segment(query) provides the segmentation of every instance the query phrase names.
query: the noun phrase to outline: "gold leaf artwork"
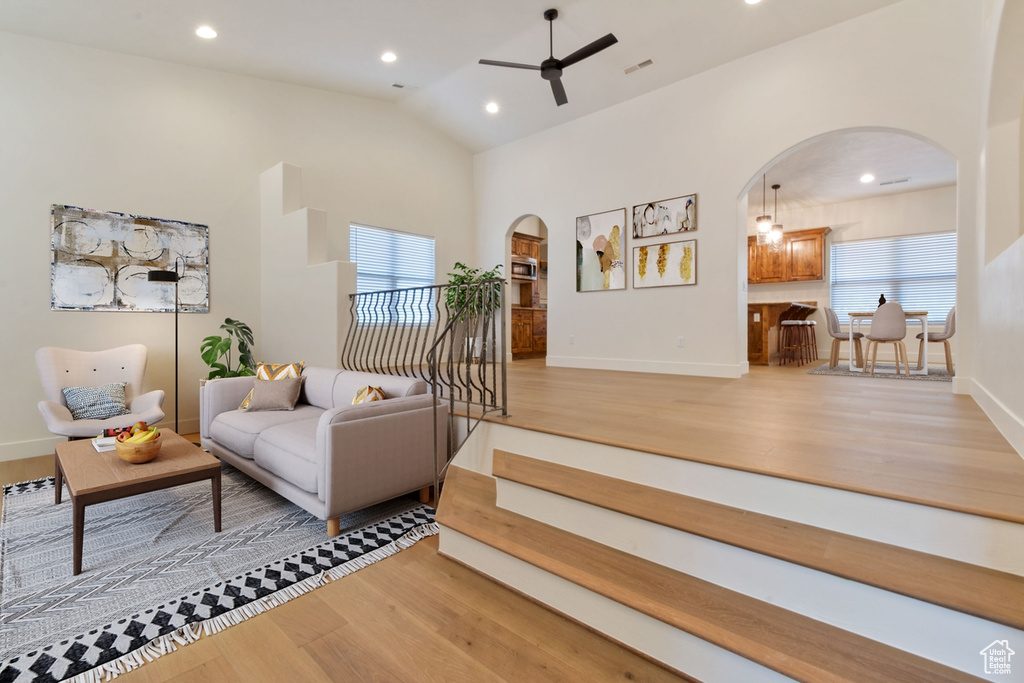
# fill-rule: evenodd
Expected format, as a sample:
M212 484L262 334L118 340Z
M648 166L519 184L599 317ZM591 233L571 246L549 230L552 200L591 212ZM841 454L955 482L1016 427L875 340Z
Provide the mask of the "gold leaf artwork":
M671 246L668 243L659 245L659 249L657 262L658 276L663 278L666 270L669 251Z
M684 246L682 257L680 263L680 275L684 283L688 282L692 279L693 261L693 249L689 246Z
M639 248L638 272L641 279L645 277L647 269L648 251L648 247L644 246Z

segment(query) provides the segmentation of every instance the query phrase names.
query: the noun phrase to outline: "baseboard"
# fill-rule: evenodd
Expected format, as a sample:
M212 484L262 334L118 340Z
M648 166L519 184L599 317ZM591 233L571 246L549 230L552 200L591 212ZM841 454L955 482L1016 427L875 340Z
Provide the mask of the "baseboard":
M747 363L727 364L716 364L661 361L650 361L629 359L553 356L548 354L546 362L548 366L557 367L635 372L729 378L738 378L748 371Z
M0 443L0 462L16 460L53 454L56 444L65 440L64 437L48 436L46 437L13 442ZM179 424L179 433L184 434L198 433L200 428L199 418L182 420ZM174 422L165 420L155 425L161 429L174 429Z
M969 393L1018 454L1024 457L1024 418L1016 414L1001 401L989 392L985 386L972 378L970 382L970 388Z
M65 439L61 437L50 437L14 442L0 443L0 461L10 461L40 456L54 453L55 445Z

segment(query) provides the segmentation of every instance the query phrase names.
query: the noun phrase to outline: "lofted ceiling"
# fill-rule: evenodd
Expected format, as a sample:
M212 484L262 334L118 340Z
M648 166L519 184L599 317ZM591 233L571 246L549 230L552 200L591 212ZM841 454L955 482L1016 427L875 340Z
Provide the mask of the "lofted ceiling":
M160 60L296 84L392 102L439 129L474 152L486 150L597 111L725 63L892 4L898 0L767 0L753 6L739 0L369 0L88 0L4 0L0 5L0 30ZM850 173L872 164L879 180L898 175L931 186L955 182L955 164L930 146L902 135L895 140L864 134L830 137L807 146L780 161L771 171L785 187L780 198L803 205L847 200L871 191L870 187L844 187ZM479 58L537 64L549 55L549 26L543 11L553 7L560 12L552 28L555 57L563 57L611 31L620 42L566 69L562 79L569 104L556 107L549 85L534 71L479 65ZM214 40L199 39L193 31L205 23L220 33ZM498 114L488 114L483 107L492 100L501 106ZM390 49L399 59L384 64L379 56ZM647 60L653 64L627 74L626 69ZM760 187L750 193L751 204L760 201ZM907 185L877 192L923 189Z

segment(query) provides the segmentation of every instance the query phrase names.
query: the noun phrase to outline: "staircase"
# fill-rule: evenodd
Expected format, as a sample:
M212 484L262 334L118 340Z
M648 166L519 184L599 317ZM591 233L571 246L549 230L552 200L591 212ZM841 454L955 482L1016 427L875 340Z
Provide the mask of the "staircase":
M1024 524L769 477L486 422L474 432L451 466L438 509L441 552L685 676L704 681L1024 681ZM987 676L982 650L1001 640L1022 653L1008 674Z

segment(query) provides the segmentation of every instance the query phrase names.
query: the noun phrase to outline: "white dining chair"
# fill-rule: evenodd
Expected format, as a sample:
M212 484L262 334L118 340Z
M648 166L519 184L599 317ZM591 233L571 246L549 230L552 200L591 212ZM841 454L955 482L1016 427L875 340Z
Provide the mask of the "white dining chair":
M951 346L949 340L955 334L955 320L956 308L954 305L947 314L945 327L943 331L938 333L919 333L915 336L920 340L917 367L918 371L922 368L924 345L927 342L942 342L944 345L947 372L953 377L954 371L952 360Z
M830 369L838 366L840 346L843 341L848 341L851 336L842 331L837 314L830 307L824 307L827 324L827 330L832 339L831 351L829 365ZM850 352L855 355L855 367L864 368L864 361L862 343L863 333L853 332L854 348Z
M901 358L908 378L910 374L909 363L906 348L903 340L906 335L906 319L902 306L896 302L887 302L879 307L872 318L869 332L864 336L868 341L868 346L866 350L871 356L871 368L870 375L874 375L878 347L878 343L893 343L896 355L896 371L899 375Z

